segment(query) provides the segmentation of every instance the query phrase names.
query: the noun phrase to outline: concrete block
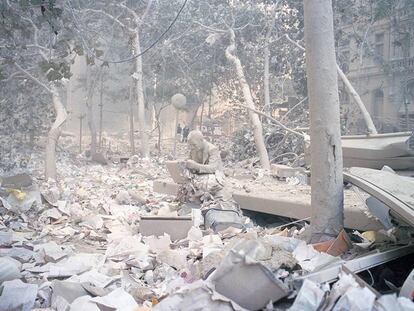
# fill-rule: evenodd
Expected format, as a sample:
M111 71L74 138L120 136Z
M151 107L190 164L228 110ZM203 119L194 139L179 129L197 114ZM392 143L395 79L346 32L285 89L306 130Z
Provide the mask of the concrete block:
M298 174L305 174L305 169L301 167L297 167L293 168L289 166L280 164L272 164L271 167L271 173L273 177L277 177L283 179L285 179L289 177L293 177L297 175Z
M233 194L234 200L239 204L241 209L266 213L279 216L297 219L303 219L311 216L311 200L310 195L290 196L280 197L276 194L248 194L241 192L237 192ZM346 204L345 201L344 212L344 218L345 227L348 228L363 231L384 229L380 222L374 217L367 215L367 211L365 207L353 204Z
M171 195L175 195L174 196L178 194L179 187L180 186L172 181L166 180L155 180L153 183L153 191L156 192L163 194Z

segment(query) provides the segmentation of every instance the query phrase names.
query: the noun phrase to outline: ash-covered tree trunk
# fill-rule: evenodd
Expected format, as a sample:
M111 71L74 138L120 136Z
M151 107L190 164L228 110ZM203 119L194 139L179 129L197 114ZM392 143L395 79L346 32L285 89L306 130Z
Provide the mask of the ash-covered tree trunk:
M255 108L250 88L245 77L242 65L240 60L237 56L236 51L235 38L235 34L233 29L229 29L230 37L230 45L226 49L225 54L227 58L233 65L243 92L243 95L247 106L254 109ZM255 144L259 155L261 165L265 169L270 169L270 164L268 154L265 145L263 137L263 131L261 122L257 114L249 110L249 115L250 119L253 129Z
M45 158L45 176L46 180L51 178L56 180L57 176L56 161L56 146L61 133L61 128L67 117L67 113L57 89L52 83L50 86L50 91L52 95L54 109L56 114L55 120L51 128L48 133L46 149Z
M264 111L268 113L270 112L270 76L269 72L270 54L269 46L271 31L272 27L269 27L266 34L264 52L264 104L265 108Z
M266 23L267 27L265 39L265 46L263 51L264 61L263 87L264 89L264 105L265 109L264 110L267 114L271 115L270 100L270 74L269 70L270 66L270 40L272 37L272 33L273 29L276 19L276 11L279 5L279 0L274 4L273 10L272 8L271 12L270 21Z
M95 157L97 149L97 133L94 119L93 102L94 87L96 80L92 81L92 79L90 71L88 64L86 68L87 94L86 100L87 112L87 119L89 130L90 130L91 142L90 148L92 160Z
M335 238L343 227L343 194L342 153L340 135L340 117L336 61L334 43L332 4L331 0L304 0L305 32L307 80L310 108L311 159L311 201L312 205L311 222L311 242L318 242Z
M90 147L91 157L94 158L96 154L97 150L97 133L93 115L93 109L92 102L88 101L86 105L87 105L87 118L88 126L90 131L91 139L91 143Z
M271 21L268 23L265 37L264 58L264 107L265 107L264 111L269 114L271 114L270 99L270 74L269 70L270 64L270 48L269 48L272 32L276 18L276 10L280 1L277 1L274 6L274 8L271 12Z
M142 61L142 57L140 56L135 59L135 75L136 87L138 106L138 120L140 129L141 137L141 153L144 158L149 158L149 140L146 121L145 112L144 92L143 87L143 78ZM134 46L134 55L138 55L141 54L140 38L139 34L139 30L137 28L133 42Z
M67 118L67 113L65 108L62 102L58 89L53 82L49 82L49 87L26 70L21 67L18 63L15 63L16 68L27 76L34 82L47 91L52 97L53 104L56 115L55 120L51 128L48 133L45 155L45 180L51 178L56 180L57 176L56 159L56 146L61 133L61 128L63 124Z
M135 155L136 154L135 149L134 127L134 108L133 110L134 102L133 89L133 85L130 85L129 100L129 105L130 111L129 115L130 127L130 141L131 151L131 155Z
M162 130L161 126L160 117L161 110L160 110L156 112L155 116L157 132L157 146L158 154L160 157L161 153L161 148L162 134ZM154 104L154 108L155 110L155 106Z
M102 140L103 122L103 74L101 74L100 87L100 94L99 113L99 135L98 142L100 151L102 152Z
M131 48L133 55L141 55L140 36L139 32L144 21L150 10L153 1L148 1L146 9L141 17L137 14L135 10L127 6L126 2L122 1L115 4L114 5L120 8L130 16L122 22L119 17L116 17L102 10L88 9L85 12L99 13L107 17L119 25L132 39ZM150 154L148 127L145 112L144 91L143 82L142 55L135 58L135 71L133 75L136 90L138 106L138 116L139 128L141 135L141 153L144 158L148 158Z

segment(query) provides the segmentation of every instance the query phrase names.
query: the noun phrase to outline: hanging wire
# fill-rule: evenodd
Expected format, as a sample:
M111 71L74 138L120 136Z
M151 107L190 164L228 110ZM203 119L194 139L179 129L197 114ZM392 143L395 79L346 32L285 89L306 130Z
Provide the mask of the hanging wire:
M182 12L188 0L184 0L184 1L177 14L173 20L170 24L160 36L151 44L139 54L133 56L129 58L116 61L112 60L108 60L102 59L99 57L95 55L95 58L105 63L111 63L115 64L128 62L134 60L139 57L143 55L155 46L168 32L173 26ZM82 40L87 50L90 51L87 47L86 43L81 34L82 33L79 27L78 26L71 2L72 1L69 1L69 5L73 16L74 25L80 34L82 38Z

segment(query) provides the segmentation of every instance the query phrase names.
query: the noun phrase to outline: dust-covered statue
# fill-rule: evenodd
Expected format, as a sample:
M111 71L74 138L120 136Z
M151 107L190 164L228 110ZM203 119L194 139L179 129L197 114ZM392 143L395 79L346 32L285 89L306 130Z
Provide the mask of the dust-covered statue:
M225 177L219 148L207 141L199 130L193 130L188 134L189 157L185 163L187 182L181 185L179 193L179 199L183 202L192 202L201 204L201 210L203 215L208 226L218 230L228 226L242 227L241 223L240 210L225 187Z

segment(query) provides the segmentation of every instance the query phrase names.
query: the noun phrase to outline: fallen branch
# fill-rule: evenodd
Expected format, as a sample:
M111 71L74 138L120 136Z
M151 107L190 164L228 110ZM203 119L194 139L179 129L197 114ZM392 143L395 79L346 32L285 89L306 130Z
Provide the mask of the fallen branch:
M370 115L362 101L359 95L353 87L352 85L346 76L340 68L338 64L336 64L338 73L348 92L353 98L355 102L358 106L361 112L365 122L369 134L376 134L378 133ZM287 39L289 41L300 49L304 51L305 51L305 48L298 43L292 39L286 34L285 36Z
M281 154L275 157L271 160L272 164L276 159L283 157L289 156L293 156L294 159L295 157L295 161L299 156L299 155L293 152L286 152L288 153ZM279 161L276 161L277 164L280 164L288 162L292 160L293 159L283 159Z
M295 105L288 111L282 116L281 121L285 120L288 114L290 113L299 106L303 103L309 98L307 97L306 97L300 101Z
M378 134L378 133L370 115L362 101L359 95L353 87L349 80L348 80L346 76L340 68L338 64L337 65L337 69L338 73L347 89L350 94L354 99L360 109L366 124L368 131L369 134Z
M254 100L253 100L250 87L247 81L245 76L243 67L240 60L237 55L235 33L233 29L229 28L230 42L228 46L225 51L225 56L233 66L242 91L245 102L247 106L245 106L255 110ZM263 131L262 124L257 114L253 113L251 109L248 112L253 132L256 147L260 160L262 167L266 170L270 169L270 164L268 154L263 138Z
M246 106L245 105L236 103L236 105L247 109L250 110L255 113L269 119L270 120L277 124L285 130L300 137L305 138L305 136L304 134L291 129L287 127L279 121L276 119L262 112L250 107Z

